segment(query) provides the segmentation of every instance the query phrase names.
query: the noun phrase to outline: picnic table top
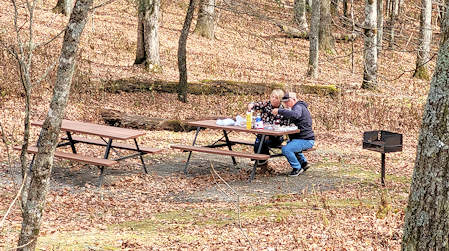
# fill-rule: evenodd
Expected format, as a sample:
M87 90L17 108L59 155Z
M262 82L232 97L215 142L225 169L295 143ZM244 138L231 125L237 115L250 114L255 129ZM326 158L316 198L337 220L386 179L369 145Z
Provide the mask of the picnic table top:
M117 139L124 140L133 139L137 138L146 134L146 132L138 130L123 128L116 127L91 123L75 121L67 120L62 120L61 130L71 132L97 136L104 137L112 139ZM30 125L42 127L44 121L32 121Z
M186 123L190 125L194 126L206 128L224 130L235 131L251 133L267 135L278 136L286 135L290 134L299 133L300 131L299 129L293 130L283 131L279 131L263 129L247 129L246 127L236 126L226 126L218 125L216 124L216 120L202 120L200 121L191 121Z

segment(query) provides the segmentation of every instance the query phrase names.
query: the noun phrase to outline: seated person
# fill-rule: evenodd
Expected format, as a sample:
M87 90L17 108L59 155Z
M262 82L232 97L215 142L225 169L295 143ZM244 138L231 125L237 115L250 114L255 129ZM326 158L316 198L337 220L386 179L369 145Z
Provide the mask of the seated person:
M248 104L248 111L254 110L260 113L261 118L264 123L275 124L276 121L280 125L288 125L288 121L283 119L282 115L274 115L272 112L273 109L281 107L281 99L284 95L284 91L280 89L274 89L270 96L270 100L266 101L262 101ZM269 154L269 147L276 147L281 145L283 141L283 137L275 136L266 136L260 154ZM260 144L261 139L261 135L257 135L256 140L254 146L254 151L256 154ZM268 161L259 161L259 165L266 165Z
M282 149L282 153L287 159L293 169L289 176L297 176L308 169L308 161L302 153L302 151L313 147L315 138L312 128L312 120L311 115L308 109L308 105L303 101L298 101L296 97L296 93L290 92L285 94L282 101L286 108L291 108L291 110L281 108L272 110L273 115L281 115L285 118L290 120L290 122L296 125L300 131L300 133L290 134L288 143Z

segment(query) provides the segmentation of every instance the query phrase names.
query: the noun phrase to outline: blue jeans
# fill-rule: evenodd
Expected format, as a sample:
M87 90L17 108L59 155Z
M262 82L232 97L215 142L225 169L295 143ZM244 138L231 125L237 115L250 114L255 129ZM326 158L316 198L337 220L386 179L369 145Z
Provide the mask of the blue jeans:
M283 148L282 146L282 153L287 159L293 169L300 169L302 164L306 162L307 162L305 156L301 153L302 151L313 147L314 143L314 140L294 139L288 142ZM298 153L299 160L297 157L295 153Z

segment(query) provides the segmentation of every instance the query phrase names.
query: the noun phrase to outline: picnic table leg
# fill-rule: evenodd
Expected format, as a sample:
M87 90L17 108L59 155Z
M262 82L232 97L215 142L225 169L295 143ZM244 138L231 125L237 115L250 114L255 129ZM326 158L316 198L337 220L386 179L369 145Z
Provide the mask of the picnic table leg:
M109 139L108 143L106 147L105 156L104 154L104 159L108 159L110 151L112 144L112 139ZM104 173L105 167L103 166L99 166L100 170L99 185L99 187L101 187L103 182L104 177Z
M189 163L192 153L192 151L190 151L188 157L184 170L184 173L187 174L187 170ZM196 133L194 138L192 146L194 146L198 135L200 131L201 127L197 127Z
M223 132L226 142L227 145L229 150L232 151L232 149L230 141L227 134L226 130L223 130ZM232 160L234 165L237 165L237 163L234 156L231 156Z
M254 178L259 160L255 160L252 172L251 173L251 174L249 182L251 182ZM259 154L260 154L262 147L262 146L264 143L265 139L265 135L261 135L261 138L260 143L258 149L256 153Z
M136 139L134 139L134 140L136 147L137 151L140 153L141 153L139 156L142 163L143 169L144 167L144 171L147 175L148 173L148 172L143 159L142 152L140 150Z
M72 140L71 132L67 131L66 133L73 153L76 154L77 152L75 147L75 143L73 139Z

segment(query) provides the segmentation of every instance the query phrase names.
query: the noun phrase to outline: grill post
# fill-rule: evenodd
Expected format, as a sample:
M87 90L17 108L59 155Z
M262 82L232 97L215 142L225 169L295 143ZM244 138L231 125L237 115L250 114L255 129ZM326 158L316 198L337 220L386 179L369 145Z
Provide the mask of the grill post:
M385 180L384 182L385 178L385 153L381 153L381 182L382 186L385 186Z
M380 130L375 131L370 131L364 132L363 137L363 149L379 152L381 153L381 182L382 186L385 186L385 153L402 151L402 147L403 143L402 134L394 133L386 131Z

